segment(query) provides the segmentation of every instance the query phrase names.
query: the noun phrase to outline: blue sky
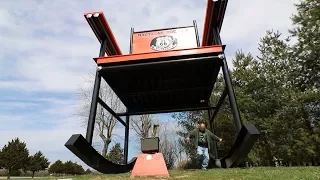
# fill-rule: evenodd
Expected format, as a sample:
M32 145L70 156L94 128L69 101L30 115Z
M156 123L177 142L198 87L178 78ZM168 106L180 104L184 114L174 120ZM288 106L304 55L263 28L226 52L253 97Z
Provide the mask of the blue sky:
M31 153L40 150L53 162L58 159L80 161L65 148L64 144L72 134L81 132L84 136L85 129L78 118L74 116L75 110L81 102L77 96L78 88L88 88L93 85L84 82L94 70L95 66L92 58L98 56L99 44L83 16L84 12L102 10L105 15L123 52L128 53L130 28L133 27L137 30L145 30L181 26L192 25L192 20L197 20L200 36L202 34L206 2L205 0L178 0L174 1L164 0L153 1L143 0L133 0L112 1L103 0L87 1L81 0L73 1L57 0L53 1L35 0L2 0L0 4L0 148L14 137L18 137L27 143ZM265 34L265 30L273 28L287 34L287 30L291 25L289 18L295 11L293 4L296 0L243 0L229 2L221 34L223 43L227 45L226 52L230 67L232 57L237 49L242 49L246 52L250 51L255 55L258 41ZM130 144L130 157L135 156L136 152L133 140ZM167 115L161 115L156 117L164 121L171 118ZM122 128L117 128L116 133L120 134ZM96 136L94 140L100 140Z

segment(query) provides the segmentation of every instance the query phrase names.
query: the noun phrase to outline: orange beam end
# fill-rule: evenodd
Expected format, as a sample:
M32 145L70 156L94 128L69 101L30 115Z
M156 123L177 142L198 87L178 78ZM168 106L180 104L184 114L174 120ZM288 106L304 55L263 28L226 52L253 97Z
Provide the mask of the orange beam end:
M220 32L224 17L228 1L229 0L216 0L218 1L211 0L207 0L207 4L206 11L204 26L203 31L202 42L202 46L205 46L216 45L216 34L219 34Z
M117 55L122 55L122 53L115 38L111 29L102 11L95 11L93 12L88 12L84 13L84 17L85 17L92 30L96 36L99 42L102 43L102 41L106 39L107 41L107 45L106 52L108 56Z

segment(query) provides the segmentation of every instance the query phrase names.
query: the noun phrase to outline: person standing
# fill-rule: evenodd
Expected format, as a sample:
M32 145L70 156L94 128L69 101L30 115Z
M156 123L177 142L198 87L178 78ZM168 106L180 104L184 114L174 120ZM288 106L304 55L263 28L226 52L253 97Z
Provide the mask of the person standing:
M188 136L186 138L187 143L188 141L189 143L191 139L195 140L193 141L193 145L197 150L197 157L201 165L202 170L206 170L208 166L210 156L212 158L214 158L215 157L213 153L212 149L214 145L215 140L220 141L221 143L222 139L217 136L211 132L211 131L206 128L205 121L204 123L203 121L199 123L199 128L197 128L190 132Z

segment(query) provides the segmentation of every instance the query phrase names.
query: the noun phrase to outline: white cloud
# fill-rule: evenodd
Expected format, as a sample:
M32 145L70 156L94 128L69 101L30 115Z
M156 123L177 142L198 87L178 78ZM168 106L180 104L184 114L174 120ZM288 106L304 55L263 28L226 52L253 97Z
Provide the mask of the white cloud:
M0 99L0 147L13 137L20 137L26 142L32 151L41 150L47 154L52 161L59 158L66 159L77 159L63 145L72 133L84 133L84 129L73 115L75 107L79 104L75 97L78 88L92 86L83 80L94 70L95 65L92 59L98 55L99 44L83 16L83 12L102 10L111 26L121 48L124 53L128 53L130 26L138 30L143 30L181 26L192 25L192 20L197 20L200 36L202 35L206 1L183 0L173 1L166 0L158 1L139 0L135 1L67 1L63 0L47 1L28 0L30 1L17 0L13 1L0 1L0 92L4 93ZM276 29L286 33L291 24L289 17L295 10L293 4L296 0L245 0L241 1L229 1L221 35L223 41L227 46L226 51L229 62L237 49L257 53L256 47L259 40L265 33L267 29ZM18 102L13 98L17 96L27 96L33 93L53 93L42 97L30 96L32 102L26 102L26 97ZM57 98L57 94L63 94L68 98ZM21 108L29 108L31 112L20 111ZM30 125L39 129L28 129ZM5 102L2 98L12 97Z
M13 60L6 66L1 67L1 72L11 69L4 76L12 75L12 70L16 71L15 76L24 77L29 80L29 86L35 86L26 90L67 91L75 91L75 87L82 82L81 76L91 71L94 64L92 60L97 54L99 45L82 15L84 11L103 10L114 32L123 51L128 53L129 37L129 31L131 26L139 30L177 26L191 25L193 18L198 21L200 37L202 33L205 11L205 1L181 1L173 3L169 1L140 1L123 1L114 3L105 1L86 2L42 1L15 2L14 7L10 1L2 2L0 27L7 29L0 38L2 44L0 50L1 54L12 56ZM235 50L242 48L247 51L256 52L256 46L260 37L264 35L266 29L275 28L285 32L291 23L289 18L294 11L293 0L276 1L252 0L229 2L222 31L222 38L227 45L227 55L232 56ZM1 64L9 59L1 58ZM66 7L61 12L61 6ZM17 82L16 86L21 87Z

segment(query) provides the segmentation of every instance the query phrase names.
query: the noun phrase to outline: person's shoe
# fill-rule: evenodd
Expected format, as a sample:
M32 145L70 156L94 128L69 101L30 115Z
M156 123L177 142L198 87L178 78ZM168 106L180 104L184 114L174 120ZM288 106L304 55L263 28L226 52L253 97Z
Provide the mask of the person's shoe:
M207 168L202 168L202 170L207 170Z

